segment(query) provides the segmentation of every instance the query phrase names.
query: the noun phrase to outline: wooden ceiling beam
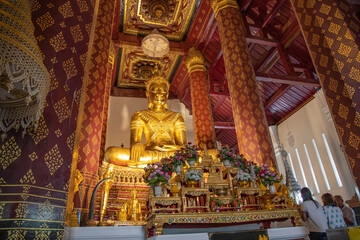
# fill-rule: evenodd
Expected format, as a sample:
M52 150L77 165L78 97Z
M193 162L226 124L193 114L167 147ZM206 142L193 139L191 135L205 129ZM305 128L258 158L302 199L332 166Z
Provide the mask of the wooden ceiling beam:
M259 44L269 46L276 47L278 44L280 42L274 39L267 38L259 36L247 36L246 38L247 42Z
M112 33L114 37L114 34L116 38L116 33L120 32L119 31L120 17L119 18L120 14L120 0L116 0L115 11L113 21L113 29Z
M227 97L222 97L216 104L213 109L213 114L215 114L223 103L226 101Z
M181 101L182 102L184 102L185 99L190 91L189 92L190 87L189 87L185 89L185 91L182 96Z
M281 97L291 88L291 85L284 84L264 103L264 110L266 110Z
M214 122L214 128L217 129L235 129L235 123L233 122Z
M241 11L246 12L244 11L248 11L247 10L251 4L253 0L246 0L244 1L243 2L243 3L241 7Z
M216 92L212 90L210 90L209 95L212 97L213 96L217 97L228 98L230 97L229 93L220 92Z
M201 52L204 52L208 46L217 28L217 20L216 22L214 12L211 16L207 26L205 30L203 35L202 36L202 40L199 42L201 43L205 41L205 43L200 48Z
M282 0L276 3L276 4L269 14L265 19L262 25L262 28L266 27L273 19L287 0Z
M222 57L223 53L222 49L221 49L218 54L214 61L211 63L211 68L215 67L220 59Z
M142 98L146 98L145 89L138 88L138 89L133 88L133 89L120 88L116 87L112 87L111 90L111 96L122 97L133 97Z
M284 67L288 75L295 75L294 67L293 66L288 56L284 51L283 47L280 43L277 47L278 52L281 60L282 60L283 64Z
M283 84L297 85L300 86L317 87L321 86L318 80L309 78L300 78L296 76L276 75L274 74L270 74L258 72L256 74L256 79L259 81L267 82L271 82Z
M254 66L254 70L257 71L261 71L261 69L267 65L271 60L271 59L275 57L277 52L277 48L276 47L272 47L274 48L271 48L269 52L265 55L263 55L263 58Z
M189 84L188 83L189 79L189 75L187 74L184 78L184 79L181 85L177 94L178 95L183 95L185 91Z

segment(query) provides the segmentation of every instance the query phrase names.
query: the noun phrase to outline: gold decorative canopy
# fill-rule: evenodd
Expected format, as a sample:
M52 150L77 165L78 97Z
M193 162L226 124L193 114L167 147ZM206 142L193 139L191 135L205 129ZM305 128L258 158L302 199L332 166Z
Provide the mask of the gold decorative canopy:
M2 2L2 10L0 16L1 23L0 30L0 50L1 54L0 59L0 118L1 138L4 140L8 131L13 128L17 129L21 126L24 130L23 135L25 134L28 127L33 124L37 125L37 123L43 110L45 98L48 92L49 86L48 74L46 69L42 62L36 40L33 34L34 30L30 17L31 13L29 1L10 0Z

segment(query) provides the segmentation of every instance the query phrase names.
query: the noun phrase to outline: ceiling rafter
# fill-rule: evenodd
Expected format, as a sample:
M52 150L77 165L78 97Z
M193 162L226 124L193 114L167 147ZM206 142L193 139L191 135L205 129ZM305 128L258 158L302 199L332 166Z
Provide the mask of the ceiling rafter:
M215 114L223 103L226 101L227 97L222 97L216 104L213 109L213 114Z
M263 23L262 28L266 27L273 19L279 11L284 4L285 4L287 0L282 0L276 3L276 4L269 14L265 19Z
M266 110L273 104L289 90L292 86L293 85L290 85L284 84L264 103L264 110Z
M320 85L319 81L315 79L309 78L301 78L294 76L279 75L257 72L256 74L256 78L258 81L269 82L284 84L288 84L302 86L315 87L319 87Z
M241 11L247 11L247 10L251 4L253 0L245 0L245 2L244 0L241 8Z
M217 129L235 129L235 123L233 122L214 122L214 128Z

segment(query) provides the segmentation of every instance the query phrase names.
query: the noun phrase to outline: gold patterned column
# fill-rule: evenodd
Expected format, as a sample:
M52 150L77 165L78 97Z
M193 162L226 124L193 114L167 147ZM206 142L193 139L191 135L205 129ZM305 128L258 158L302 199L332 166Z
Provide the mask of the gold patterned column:
M98 172L102 133L104 117L104 112L107 111L107 103L109 95L112 72L108 71L112 62L109 57L112 51L111 40L113 19L116 1L112 1L100 0L99 2L95 28L93 34L93 44L88 47L91 54L87 64L86 72L84 78L83 91L76 135L76 140L79 144L75 144L75 148L73 157L72 172L72 180L73 178L73 168L77 168L85 178L79 186L79 191L75 193L74 204L74 209L82 211L82 217L85 217L88 210L93 189L98 182ZM69 198L72 198L72 181L70 181Z
M360 185L360 156L359 152L360 138L360 53L359 48L360 38L359 34L360 28L360 23L354 11L347 1L337 0L291 0L306 42L319 78L341 140L346 154L353 172L358 186Z
M196 145L203 149L205 145L209 149L216 149L216 141L214 128L213 117L210 100L207 82L207 76L204 57L199 51L193 47L189 50L186 62L186 66L188 69L190 77L190 86L191 94L192 110L194 122L194 129L195 139Z
M211 5L215 13L222 47L226 73L228 80L228 84L233 112L238 144L240 153L243 153L248 160L255 161L259 163L266 163L272 166L275 161L264 112L260 98L254 71L250 60L249 53L246 41L246 33L239 10L238 6L235 0L211 0Z

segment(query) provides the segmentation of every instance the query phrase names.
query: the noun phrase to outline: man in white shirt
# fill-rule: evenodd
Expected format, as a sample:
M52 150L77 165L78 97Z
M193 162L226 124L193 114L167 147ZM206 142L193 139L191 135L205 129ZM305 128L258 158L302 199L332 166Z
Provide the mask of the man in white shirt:
M338 195L335 195L334 197L336 202L337 202L338 207L342 209L343 213L344 220L347 225L347 227L352 227L357 226L357 224L354 210L351 208L345 205L342 196Z

